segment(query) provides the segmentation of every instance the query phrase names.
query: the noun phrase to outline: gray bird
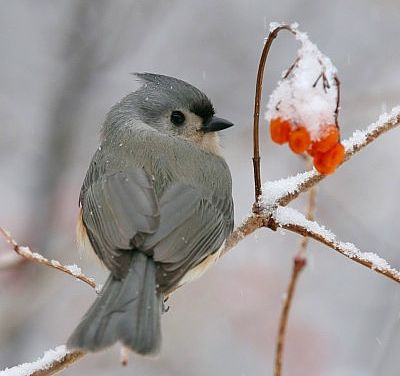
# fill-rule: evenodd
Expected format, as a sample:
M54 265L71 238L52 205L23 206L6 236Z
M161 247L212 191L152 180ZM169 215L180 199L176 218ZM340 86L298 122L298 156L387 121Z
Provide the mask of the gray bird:
M224 243L233 228L233 208L230 170L222 157L216 132L232 126L231 122L214 116L214 108L207 96L195 87L178 79L161 75L144 73L136 75L142 83L140 89L128 95L113 107L107 115L101 134L101 144L94 155L83 183L80 195L80 219L78 223L78 239L91 246L99 258L111 272L103 289L67 342L69 348L95 351L119 342L140 354L153 354L158 352L161 340L160 322L164 299L176 288L198 277L217 260Z

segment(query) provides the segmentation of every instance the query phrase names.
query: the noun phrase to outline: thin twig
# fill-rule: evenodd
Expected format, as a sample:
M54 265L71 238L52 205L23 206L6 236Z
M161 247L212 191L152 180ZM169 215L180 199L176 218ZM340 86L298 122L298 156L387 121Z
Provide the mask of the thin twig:
M284 300L280 317L278 333L276 343L274 370L274 376L281 376L282 369L284 348L286 335L287 326L290 310L298 280L299 277L306 264L306 254L309 237L304 236L301 240L298 252L297 253L293 260L293 264L292 271L287 290ZM316 187L313 187L309 192L307 206L307 219L313 221L315 216L316 202ZM307 168L311 168L313 163L311 158L308 156L307 163Z
M42 264L58 270L70 275L77 279L81 280L90 286L96 289L96 284L93 278L88 277L83 274L80 269L75 266L62 265L61 263L55 260L49 260L40 254L32 251L27 247L21 246L13 239L11 235L8 231L1 227L0 228L0 233L2 233L7 242L10 244L15 252L22 257L30 261L36 262Z
M336 88L336 105L334 113L335 123L336 127L339 129L338 117L340 108L340 81L336 74L334 76L334 80Z
M69 366L84 356L86 354L81 351L68 351L65 346L58 346L57 348L46 351L42 357L35 361L30 363L26 363L0 371L0 376L13 376L17 375L26 376L47 376L56 374Z
M268 217L262 214L257 214L253 213L245 219L241 225L237 227L227 239L223 248L221 251L220 258L233 248L244 238L252 233L256 230L263 227L268 227Z
M287 79L297 65L298 61L299 63L300 57L298 56L292 64L287 70L283 76L282 78L285 79Z
M126 366L128 365L129 357L129 348L123 345L122 345L120 349L120 362L122 366Z
M270 222L274 222L275 226L294 232L303 236L307 236L322 243L346 257L378 273L383 275L400 284L400 272L390 266L387 261L373 253L367 252L361 252L354 244L350 243L337 241L335 235L321 226L314 222L306 220L300 213L290 208L279 207L274 217ZM294 212L301 221L298 221L291 215L292 219L287 220L282 218L282 213L290 210L291 214Z
M283 305L280 318L276 349L275 355L274 372L274 376L280 376L282 368L282 361L285 339L286 330L289 314L290 309L298 278L301 272L306 264L306 259L301 257L296 256L294 259L291 277L289 283Z
M253 120L253 163L255 187L255 204L253 209L256 213L259 212L259 200L262 193L261 182L260 161L259 138L259 128L260 106L262 91L263 78L267 57L273 41L281 30L286 30L294 34L295 32L290 25L281 25L278 26L270 32L265 43L259 62L256 83L255 96Z
M86 353L81 351L73 351L69 352L62 358L53 362L49 368L39 370L25 376L49 376L54 375L58 373L71 365L86 355Z

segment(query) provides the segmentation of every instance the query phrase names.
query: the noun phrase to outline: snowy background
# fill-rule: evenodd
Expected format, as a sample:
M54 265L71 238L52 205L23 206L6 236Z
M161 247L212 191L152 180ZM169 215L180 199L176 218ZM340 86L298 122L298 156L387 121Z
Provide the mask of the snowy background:
M98 139L98 131L108 108L137 86L129 72L146 71L167 74L187 80L206 92L214 102L218 115L229 119L237 125L222 135L225 154L232 171L237 224L248 212L252 202L251 125L256 69L265 34L271 21L298 21L301 27L338 68L342 86L341 133L344 138L374 121L382 111L400 103L400 49L398 45L400 6L397 1L280 1L144 1L84 1L17 0L0 2L0 224L9 229L17 240L67 264L78 263L84 271L101 282L107 275L93 257L77 253L74 234L79 189ZM163 348L158 360L132 356L127 369L118 363L118 347L85 358L66 371L64 375L221 375L238 376L271 375L275 339L282 296L287 284L298 236L263 230L245 240L200 280L178 291L169 302L172 308L163 318ZM290 318L287 350L284 359L284 374L300 376L360 376L400 374L400 289L395 283L354 263L311 241L308 266L301 277ZM340 240L352 241L365 251L376 251L400 269L398 202L400 175L398 166L400 133L396 130L372 145L319 186L317 219L335 232ZM67 276L43 266L26 264L22 267L0 272L0 369L37 358L46 350L64 342L95 297L91 288ZM262 171L264 180L281 178L303 170L303 162L286 149L270 143L265 122L262 131ZM298 45L290 35L282 33L273 47L265 82L265 96L275 87L281 71L292 63ZM0 238L0 253L9 252L6 243ZM304 201L298 200L294 206L303 210Z

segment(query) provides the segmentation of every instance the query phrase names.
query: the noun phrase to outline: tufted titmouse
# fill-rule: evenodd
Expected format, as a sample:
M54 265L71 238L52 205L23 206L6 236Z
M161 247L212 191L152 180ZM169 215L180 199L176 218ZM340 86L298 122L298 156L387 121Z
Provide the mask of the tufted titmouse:
M78 224L78 236L91 247L111 273L99 296L70 337L68 343L69 348L96 351L119 341L137 353L149 354L158 352L161 340L160 321L164 298L177 287L198 277L217 259L225 240L233 228L233 208L230 171L221 154L216 132L232 126L231 122L214 116L214 108L205 94L186 82L167 76L144 73L136 75L143 84L140 89L128 95L113 107L107 115L101 134L101 144L92 159L80 193L80 218Z

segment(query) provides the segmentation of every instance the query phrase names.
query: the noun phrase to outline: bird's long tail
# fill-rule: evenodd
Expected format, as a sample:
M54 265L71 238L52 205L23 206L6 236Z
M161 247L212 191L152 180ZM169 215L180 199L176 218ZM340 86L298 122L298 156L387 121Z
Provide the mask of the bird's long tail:
M153 259L139 252L134 252L128 273L124 279L116 279L111 274L99 296L84 317L67 342L68 348L96 351L111 345L119 341L134 351L141 354L154 354L158 352L161 340L160 320L161 316L162 296L157 292L156 283L156 267Z

